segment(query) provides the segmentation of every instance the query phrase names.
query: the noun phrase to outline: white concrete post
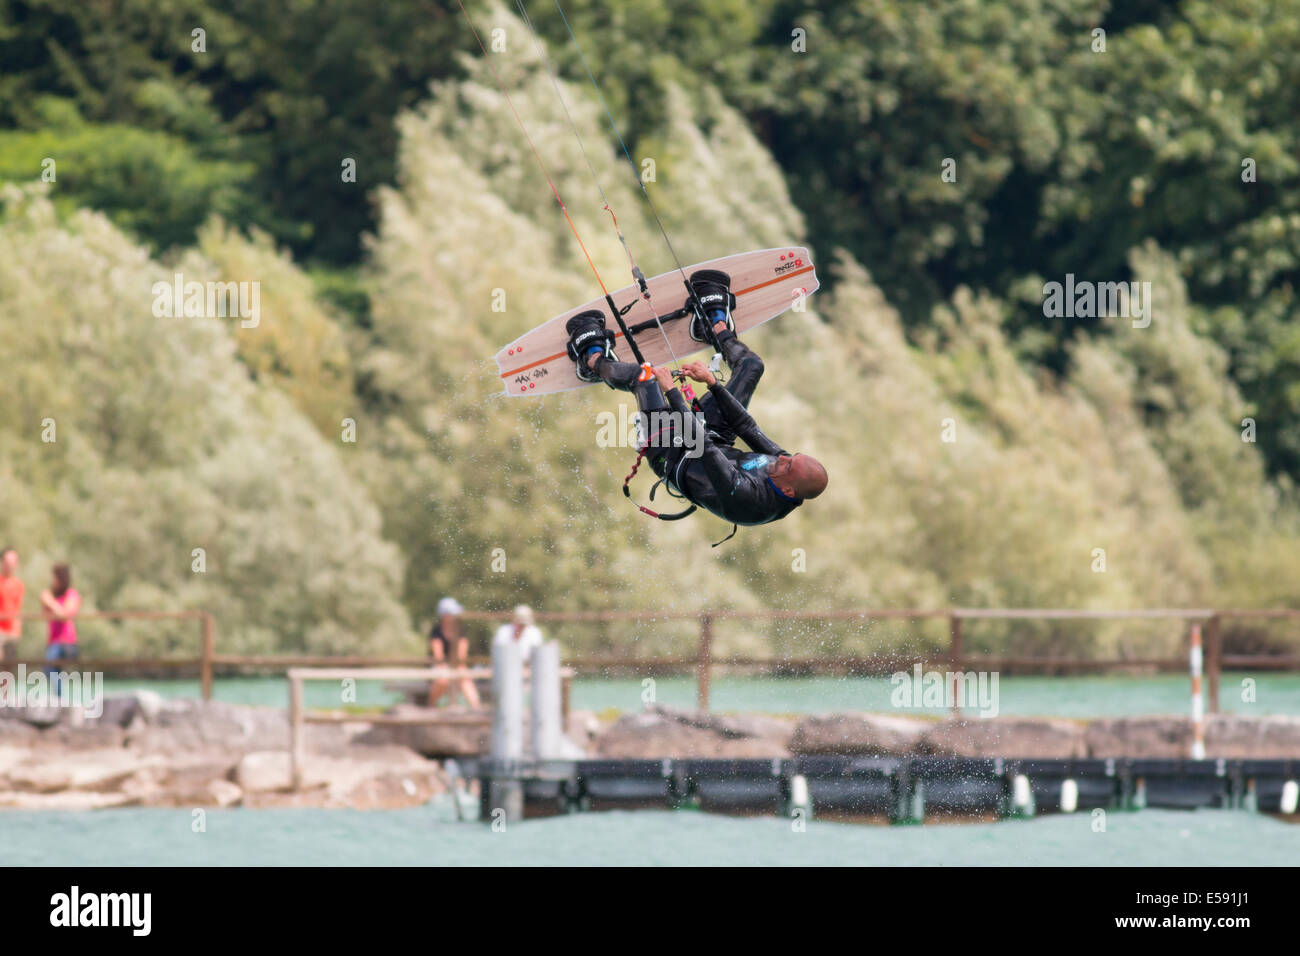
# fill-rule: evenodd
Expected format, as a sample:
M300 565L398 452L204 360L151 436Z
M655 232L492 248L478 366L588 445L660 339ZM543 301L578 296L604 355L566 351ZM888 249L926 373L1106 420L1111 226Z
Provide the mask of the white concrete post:
M562 726L562 715L560 665L560 648L557 642L551 641L534 648L532 655L531 730L534 756L539 760L560 759L563 755L561 750Z
M523 663L521 649L514 641L501 644L494 644L492 650L494 709L491 756L495 761L520 760L523 755Z

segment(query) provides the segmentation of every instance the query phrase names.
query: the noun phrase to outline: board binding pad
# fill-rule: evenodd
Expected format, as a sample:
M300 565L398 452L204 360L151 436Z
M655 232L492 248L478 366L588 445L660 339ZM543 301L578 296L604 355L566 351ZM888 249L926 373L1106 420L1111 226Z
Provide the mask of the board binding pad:
M732 315L737 333L742 333L778 316L820 287L807 248L793 246L753 251L697 263L682 270L689 276L702 269L718 269L731 276L731 291L737 298ZM575 389L592 383L580 381L566 349L568 339L565 324L569 318L584 311L597 310L605 315L607 327L616 334L614 347L620 361L636 361L603 296L564 312L503 347L495 356L507 395L519 397L547 394ZM636 285L630 285L610 294L619 309L636 302L623 318L648 363L659 366L670 362L672 357L647 303ZM675 314L686 302L686 291L681 272L674 270L647 280L655 310L662 316ZM709 346L689 337L690 315L663 321L663 330L679 359Z

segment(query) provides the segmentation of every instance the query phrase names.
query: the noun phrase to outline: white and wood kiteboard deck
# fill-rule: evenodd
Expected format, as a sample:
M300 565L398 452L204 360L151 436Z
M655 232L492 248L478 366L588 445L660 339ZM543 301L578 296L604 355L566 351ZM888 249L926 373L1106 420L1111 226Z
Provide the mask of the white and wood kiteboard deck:
M684 269L687 277L701 269L718 269L731 276L731 290L736 297L733 319L738 332L745 332L785 312L801 298L818 290L819 284L807 248L793 246L744 253L698 263ZM605 315L607 327L616 334L615 349L620 361L635 361L603 296L562 313L500 349L495 358L508 396L538 395L565 391L589 384L578 379L566 349L568 338L564 325L572 315L595 308ZM671 355L647 302L634 284L611 294L619 309L636 302L623 318L646 361L659 366L670 361ZM654 307L661 317L680 311L688 298L681 273L677 269L647 280ZM689 316L662 321L663 328L675 354L680 358L708 347L689 337Z

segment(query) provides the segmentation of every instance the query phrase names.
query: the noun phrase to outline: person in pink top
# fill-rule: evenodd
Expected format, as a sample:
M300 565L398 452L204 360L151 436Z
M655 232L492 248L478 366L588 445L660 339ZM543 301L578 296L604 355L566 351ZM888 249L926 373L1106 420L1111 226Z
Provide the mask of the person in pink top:
M71 585L71 573L67 564L60 563L52 567L52 587L42 592L40 599L45 614L49 622L49 635L45 657L46 661L52 663L67 659L75 659L79 653L75 623L75 618L81 607L80 595ZM51 680L51 692L59 693L59 667L50 665L45 671Z

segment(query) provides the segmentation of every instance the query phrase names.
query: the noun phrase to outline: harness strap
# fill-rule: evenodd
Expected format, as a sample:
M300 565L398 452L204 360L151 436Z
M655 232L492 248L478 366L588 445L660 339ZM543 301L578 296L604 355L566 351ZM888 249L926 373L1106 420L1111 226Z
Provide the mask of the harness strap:
M651 448L653 440L668 429L664 428L651 435L639 449L631 470L625 477L622 488L624 495L643 513L656 519L668 521L680 520L694 513L699 507L692 502L690 507L679 512L668 514L662 514L633 501L630 490L630 483L636 474L644 457ZM680 470L687 458L683 455L679 461L676 470L678 493L674 495L674 482L669 482L666 475L658 479L651 488L648 499L653 502L656 491L661 484L667 488L670 495L685 498L680 492ZM693 411L700 412L700 403L690 386L683 381L681 386L685 396L690 402ZM715 548L734 537L738 530L738 524L734 523L729 535L712 545Z
M679 520L688 516L695 512L698 506L692 503L690 507L680 512L669 514L662 514L633 501L630 491L630 482L636 474L644 457L651 447L651 440L665 430L663 429L653 435L639 448L637 456L631 469L624 479L622 490L625 496L643 513L657 519L666 521ZM663 479L655 484L656 488ZM650 498L653 500L653 488Z
M719 541L712 544L711 547L715 548L729 540L737 534L739 524L733 523L733 527L731 533L727 536Z

